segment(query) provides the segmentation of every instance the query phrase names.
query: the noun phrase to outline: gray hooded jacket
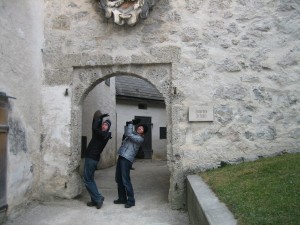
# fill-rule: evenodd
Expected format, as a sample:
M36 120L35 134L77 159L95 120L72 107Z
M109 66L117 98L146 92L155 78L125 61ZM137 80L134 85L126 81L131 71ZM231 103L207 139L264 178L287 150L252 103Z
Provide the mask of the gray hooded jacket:
M124 132L125 137L120 148L119 147L118 154L121 156L125 158L133 163L136 155L138 152L139 148L143 142L144 141L144 137L140 135L135 131L134 132L133 126L132 124L128 124L125 128L125 134Z

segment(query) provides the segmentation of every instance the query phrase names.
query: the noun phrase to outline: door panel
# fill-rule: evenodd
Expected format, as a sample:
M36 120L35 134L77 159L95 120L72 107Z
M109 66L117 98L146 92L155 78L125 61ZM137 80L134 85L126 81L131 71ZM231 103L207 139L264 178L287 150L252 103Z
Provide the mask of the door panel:
M141 121L140 123L144 124L147 126L148 130L146 134L144 136L144 142L141 147L138 153L137 158L140 158L151 159L152 157L153 152L152 147L152 129L151 117L149 117L135 116L135 119L140 119Z

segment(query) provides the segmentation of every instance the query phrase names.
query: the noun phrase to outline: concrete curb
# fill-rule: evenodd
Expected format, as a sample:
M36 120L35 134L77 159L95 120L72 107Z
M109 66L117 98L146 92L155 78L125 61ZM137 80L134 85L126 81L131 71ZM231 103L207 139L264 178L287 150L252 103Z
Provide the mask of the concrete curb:
M202 180L200 176L196 175L189 175L187 178L187 207L190 221L191 225L236 225L237 221L235 220L233 215L228 209L224 203L221 203L214 193L211 190L206 183Z

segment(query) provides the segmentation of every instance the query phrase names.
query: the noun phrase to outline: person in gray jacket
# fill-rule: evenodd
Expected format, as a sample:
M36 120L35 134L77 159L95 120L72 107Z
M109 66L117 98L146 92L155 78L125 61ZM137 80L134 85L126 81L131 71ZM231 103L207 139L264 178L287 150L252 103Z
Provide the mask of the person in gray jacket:
M121 147L118 150L118 155L119 155L116 168L115 180L116 180L118 188L118 199L114 200L114 204L125 204L125 208L129 208L135 206L135 202L134 193L130 177L130 170L140 147L144 140L144 135L147 131L147 126L143 124L138 124L140 120L136 119L126 123L124 137ZM134 130L134 124L137 129Z

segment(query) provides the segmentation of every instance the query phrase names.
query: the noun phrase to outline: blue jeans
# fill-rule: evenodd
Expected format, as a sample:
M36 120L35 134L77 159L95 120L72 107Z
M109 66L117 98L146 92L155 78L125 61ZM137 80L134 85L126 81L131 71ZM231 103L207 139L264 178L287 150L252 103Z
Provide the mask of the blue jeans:
M118 159L116 169L116 176L115 176L117 184L118 184L118 198L123 201L127 201L127 203L131 204L135 204L134 193L133 188L131 183L130 174L130 170L132 166L132 162L131 162L123 157L119 156Z
M90 195L91 199L92 202L97 203L102 201L102 196L98 189L94 179L94 173L97 167L98 161L88 158L85 158L84 171L84 180L83 178L86 187Z

